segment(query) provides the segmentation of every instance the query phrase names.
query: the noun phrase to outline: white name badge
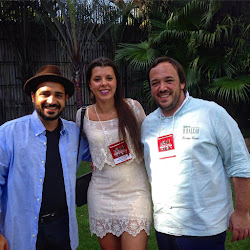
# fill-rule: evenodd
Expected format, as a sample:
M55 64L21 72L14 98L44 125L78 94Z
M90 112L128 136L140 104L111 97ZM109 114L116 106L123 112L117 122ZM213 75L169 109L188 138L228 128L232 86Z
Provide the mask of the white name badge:
M169 134L164 136L158 137L158 147L159 159L164 159L174 157L176 157L175 152L174 142L173 138L173 134Z
M123 141L118 142L109 146L108 146L110 150L112 156L116 165L117 165L132 159L132 157L128 148L127 144L124 139Z

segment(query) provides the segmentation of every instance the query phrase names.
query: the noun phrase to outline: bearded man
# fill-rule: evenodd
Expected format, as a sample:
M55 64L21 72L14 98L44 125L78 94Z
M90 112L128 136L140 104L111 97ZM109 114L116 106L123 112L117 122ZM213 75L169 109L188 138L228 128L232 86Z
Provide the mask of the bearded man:
M62 119L60 117L67 101L74 93L74 86L72 82L61 75L59 67L52 65L44 65L36 74L25 83L24 88L25 93L32 98L35 110L32 114L7 122L0 127L0 249L21 250L40 250L44 249L63 250L76 249L78 245L78 232L75 205L75 187L77 166L81 159L90 161L88 144L86 140L81 141L78 161L77 156L79 132L77 125L73 122Z
M233 232L233 241L244 239L250 235L250 219L249 215L250 201L250 167L249 154L242 135L236 123L228 113L220 106L215 103L191 97L186 89L186 77L181 64L171 57L161 57L156 59L149 69L148 77L152 96L159 108L146 117L142 125L142 141L144 145L144 155L146 167L150 182L154 207L154 224L159 250L173 250L177 249L190 250L220 250L225 249L224 245L227 227ZM231 178L235 196L235 211L233 207L230 180Z

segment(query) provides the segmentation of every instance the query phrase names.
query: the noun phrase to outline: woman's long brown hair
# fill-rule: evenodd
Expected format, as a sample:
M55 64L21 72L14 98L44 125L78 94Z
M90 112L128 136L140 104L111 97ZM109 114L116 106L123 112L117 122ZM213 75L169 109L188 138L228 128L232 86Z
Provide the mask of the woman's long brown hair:
M119 134L120 138L126 139L126 134L125 130L127 129L133 145L135 149L137 156L142 156L143 153L141 139L141 133L139 124L133 111L129 105L124 99L123 96L122 85L120 75L116 66L110 59L101 57L92 61L89 65L86 72L86 78L88 85L90 91L89 85L93 68L98 67L104 67L108 66L113 68L116 77L117 83L117 87L116 92L114 96L115 100L115 106L117 110L118 118ZM95 98L92 98L92 102L95 103Z

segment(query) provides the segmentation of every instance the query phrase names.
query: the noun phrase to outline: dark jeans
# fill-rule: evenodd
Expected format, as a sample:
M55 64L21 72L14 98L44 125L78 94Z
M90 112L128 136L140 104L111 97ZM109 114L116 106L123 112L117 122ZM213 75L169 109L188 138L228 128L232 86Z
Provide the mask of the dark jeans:
M44 222L39 221L38 228L38 233L36 245L36 249L39 250L71 250L69 234L69 228L68 215L64 215L50 221L46 221Z
M166 234L156 231L155 230L159 250L225 250L225 245L224 247L226 236L226 231L221 233L217 235L209 236L200 236L202 237L194 236L175 236Z

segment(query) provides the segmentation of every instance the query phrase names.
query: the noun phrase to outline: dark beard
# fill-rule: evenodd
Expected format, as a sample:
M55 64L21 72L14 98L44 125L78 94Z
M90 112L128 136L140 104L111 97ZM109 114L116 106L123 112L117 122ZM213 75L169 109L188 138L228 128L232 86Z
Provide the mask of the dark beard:
M42 109L41 109L34 104L35 109L40 117L44 120L48 121L52 121L58 119L61 115L63 111L62 109L56 116L52 117L47 117L42 111L43 108L45 108L45 106L52 107L57 107L59 109L62 107L58 105L48 105L44 104L42 105Z
M62 111L57 114L56 116L52 117L48 117L44 115L40 109L36 109L37 112L41 118L48 121L52 121L57 119L61 116L62 112Z
M154 101L156 105L162 109L162 110L167 111L174 109L179 101L181 97L181 93L179 93L178 97L177 95L175 99L173 99L172 103L169 104L169 106L165 107L160 104L157 100L153 98Z

